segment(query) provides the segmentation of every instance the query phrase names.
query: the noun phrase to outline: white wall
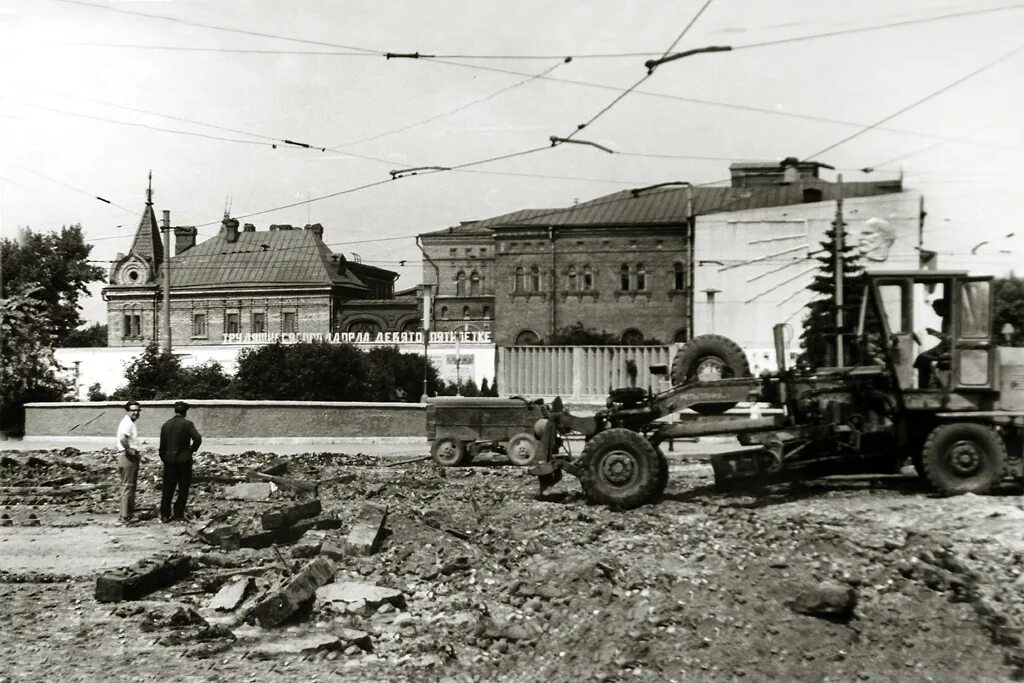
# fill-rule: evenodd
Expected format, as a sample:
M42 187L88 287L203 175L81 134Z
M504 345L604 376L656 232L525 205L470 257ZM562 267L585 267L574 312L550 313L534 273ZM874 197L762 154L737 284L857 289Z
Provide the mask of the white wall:
M787 323L792 326L790 349L796 348L802 324L804 306L812 297L807 289L820 263L809 254L819 249L835 217L836 202L830 201L700 216L696 223L694 269L694 334L716 333L731 338L746 349L773 349L772 326L777 323ZM861 264L872 270L917 269L919 256L917 245L920 194L913 192L843 200L847 241L872 247L861 259ZM706 292L717 289L712 305Z

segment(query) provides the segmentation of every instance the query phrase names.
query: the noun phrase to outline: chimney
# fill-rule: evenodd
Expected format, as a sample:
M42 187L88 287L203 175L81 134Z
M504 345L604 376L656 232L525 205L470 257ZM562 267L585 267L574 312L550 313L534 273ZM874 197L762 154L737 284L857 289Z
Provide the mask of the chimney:
M175 255L179 255L191 248L195 246L197 234L197 228L192 226L174 226L175 246Z
M316 234L317 238L321 241L323 240L323 228L322 224L317 223L315 224L308 224L304 226L304 230L310 231Z
M243 227L243 232L255 232L256 230L254 224L249 223L245 223Z
M162 210L162 216L161 227L164 229L170 229L170 210Z
M226 242L229 243L236 243L238 239L239 231L238 232L239 223L237 219L229 218L224 218L222 221L222 225L224 226Z
M293 226L289 224L274 224L270 226L270 230L273 231L277 230L280 231L289 231L293 229Z

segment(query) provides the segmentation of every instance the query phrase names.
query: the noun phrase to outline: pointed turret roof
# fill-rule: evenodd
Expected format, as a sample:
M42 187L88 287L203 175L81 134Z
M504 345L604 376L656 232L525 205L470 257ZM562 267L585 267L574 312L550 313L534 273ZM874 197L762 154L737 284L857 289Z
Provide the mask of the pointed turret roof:
M149 176L149 185L146 192L146 204L130 252L139 255L152 263L154 270L160 266L164 256L161 235L153 207L152 200L153 193L152 186L152 172Z

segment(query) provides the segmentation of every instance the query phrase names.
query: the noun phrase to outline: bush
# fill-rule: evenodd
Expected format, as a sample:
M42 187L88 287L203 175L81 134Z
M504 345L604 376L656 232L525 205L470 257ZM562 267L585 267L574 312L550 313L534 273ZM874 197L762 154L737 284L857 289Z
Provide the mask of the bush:
M233 393L233 378L225 373L220 363L215 361L208 361L197 366L184 369L184 383L180 390L180 396L196 399L214 399L231 398Z
M142 355L128 363L125 372L127 384L114 391L110 396L110 400L156 400L183 397L182 389L187 383L187 376L179 358L170 353L160 351L156 343L151 343L145 349Z
M245 399L322 401L364 401L370 398L369 364L364 353L349 344L336 345L323 342L287 344L278 343L244 350L240 353L235 381L236 396Z
M423 392L424 356L413 353L403 353L395 347L377 347L366 354L369 367L370 401L395 401L418 402ZM427 378L427 395L437 394L439 381L436 369L429 362L426 366Z
M103 392L100 383L91 384L87 391L87 400L94 402L100 402L109 400L107 394Z

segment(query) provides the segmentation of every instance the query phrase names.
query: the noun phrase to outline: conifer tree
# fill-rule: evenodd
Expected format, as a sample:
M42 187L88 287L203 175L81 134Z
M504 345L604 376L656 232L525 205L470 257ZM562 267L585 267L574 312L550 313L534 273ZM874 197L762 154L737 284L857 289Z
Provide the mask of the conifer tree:
M844 239L840 257L843 265L843 305L844 317L842 330L837 330L836 284L836 263L835 256L837 248L835 221L832 228L825 233L825 238L815 256L820 265L808 289L818 295L807 304L803 330L800 337L801 353L797 361L806 367L813 368L837 365L836 348L837 333L844 334L844 364L848 364L858 322L858 317L865 281L864 270L859 261L860 253L856 245L851 245L849 239Z

